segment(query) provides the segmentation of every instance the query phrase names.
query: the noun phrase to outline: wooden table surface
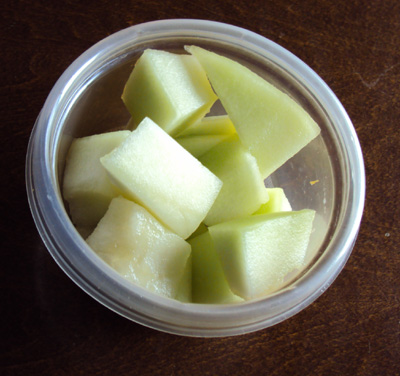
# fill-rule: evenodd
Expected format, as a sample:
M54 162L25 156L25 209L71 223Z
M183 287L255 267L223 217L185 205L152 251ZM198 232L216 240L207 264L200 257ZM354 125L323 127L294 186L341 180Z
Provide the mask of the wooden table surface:
M181 1L177 0L86 1L4 0L0 3L1 21L1 71L0 75L1 145L1 266L2 318L0 375L325 375L400 375L400 240L399 229L400 131L400 2L396 0L252 0ZM26 148L32 127L52 86L69 64L94 43L119 30L138 23L167 18L193 18L215 20L246 28L279 43L303 60L323 78L342 102L354 124L364 153L367 181L367 197L365 211L358 239L349 261L333 285L313 304L295 316L273 327L246 335L218 339L188 338L158 332L129 321L108 310L88 296L69 279L54 262L40 239L30 213L26 196L24 176Z

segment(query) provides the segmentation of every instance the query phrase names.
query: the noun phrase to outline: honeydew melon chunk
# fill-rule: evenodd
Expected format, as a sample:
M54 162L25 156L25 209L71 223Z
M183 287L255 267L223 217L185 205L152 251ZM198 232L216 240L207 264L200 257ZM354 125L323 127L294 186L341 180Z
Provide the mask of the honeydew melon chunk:
M218 115L214 116L208 116L203 118L199 121L184 130L179 136L200 135L215 135L228 134L230 135L236 133L236 131L233 124L227 115Z
M275 212L284 211L291 211L292 209L290 203L285 194L283 189L279 187L275 187L273 188L267 188L269 198L267 202L261 205L261 206L254 214L254 215L271 213Z
M321 132L318 125L304 109L290 97L246 67L226 57L219 55L196 46L186 46L186 50L196 57L204 68L211 83L222 104L233 123L242 142L256 158L263 178L267 177L305 146Z
M230 136L225 134L221 134L219 135L196 135L181 137L177 137L176 141L189 152L195 157L198 158L204 154L212 148Z
M74 139L72 142L66 158L63 182L63 197L68 202L70 215L73 223L80 228L93 228L105 213L112 198L119 194L111 182L99 159L116 147L129 136L131 132L125 130L106 133Z
M191 303L192 301L192 254L190 254L183 272L183 276L181 278L178 289L175 299L180 301L184 303Z
M101 162L125 197L141 204L165 225L180 236L185 239L192 234L203 220L214 202L222 186L222 182L162 129L149 118L145 118L124 142L110 153L101 158Z
M280 288L287 274L302 267L307 249L312 228L313 221L315 214L314 210L305 209L300 211L282 212L251 216L223 223L209 227L209 231L231 289L236 294L245 299L259 298Z
M243 299L233 294L230 289L210 235L208 231L188 241L192 248L192 299L193 303L215 304L233 303L242 301Z
M255 159L241 143L237 135L236 134L223 141L199 158L200 162L218 177L223 183L222 189L210 210L204 220L204 223L208 226L243 216L250 215L259 208L262 203L266 202L268 198L268 194L266 189Z
M126 279L150 291L169 298L175 298L182 288L181 284L188 280L183 279L185 268L191 252L190 244L158 222L147 210L135 203L120 196L112 200L106 213L90 236L86 240L89 246L108 264Z
M211 87L203 69L196 59L189 55L182 55L147 48L137 62L123 90L122 99L131 115L133 122L137 125L146 117L150 118L171 135L175 135L185 127L194 123L208 113L211 107L217 98Z

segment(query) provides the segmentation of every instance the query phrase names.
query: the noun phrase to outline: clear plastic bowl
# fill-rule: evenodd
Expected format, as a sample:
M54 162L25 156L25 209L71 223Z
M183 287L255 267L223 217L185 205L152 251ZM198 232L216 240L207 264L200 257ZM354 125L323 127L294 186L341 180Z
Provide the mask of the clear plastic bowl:
M137 25L118 32L101 41L84 53L64 72L50 93L33 129L27 153L26 168L26 185L31 210L39 232L50 253L67 275L87 293L110 309L131 320L159 330L181 335L211 337L236 335L254 331L274 325L290 317L306 307L327 289L345 265L355 243L362 215L365 196L365 175L361 150L353 125L338 99L316 73L291 53L268 39L247 30L216 22L186 19L182 20L164 20ZM71 223L60 192L60 185L66 153L72 139L117 128L128 121L129 116L120 99L124 84L136 60L146 47L181 52L185 44L195 44L232 58L249 67L297 100L313 117L321 128L321 135L266 180L266 185L283 187L294 209L311 208L317 212L305 267L287 278L285 285L277 292L262 299L231 305L186 304L158 296L128 282L101 260L88 246Z

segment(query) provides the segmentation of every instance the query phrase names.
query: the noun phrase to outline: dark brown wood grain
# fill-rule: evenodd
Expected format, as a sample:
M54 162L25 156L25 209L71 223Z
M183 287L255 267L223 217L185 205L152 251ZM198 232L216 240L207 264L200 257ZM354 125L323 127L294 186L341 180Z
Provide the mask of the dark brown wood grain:
M0 41L1 182L0 187L1 227L1 340L0 375L321 375L400 375L400 248L399 244L400 200L399 188L400 174L400 2L396 0L308 0L304 1L274 0L219 0L198 2L169 0L107 1L83 1L5 0L0 3L1 24ZM162 333L131 322L106 309L83 292L60 270L47 251L36 230L26 199L24 173L26 148L32 127L49 92L57 79L72 61L97 41L123 28L143 22L166 18L195 18L222 21L252 30L282 45L310 65L332 88L350 115L358 134L364 154L367 180L367 198L364 216L357 243L346 266L335 282L315 303L285 322L259 332L231 338L211 339L187 338Z

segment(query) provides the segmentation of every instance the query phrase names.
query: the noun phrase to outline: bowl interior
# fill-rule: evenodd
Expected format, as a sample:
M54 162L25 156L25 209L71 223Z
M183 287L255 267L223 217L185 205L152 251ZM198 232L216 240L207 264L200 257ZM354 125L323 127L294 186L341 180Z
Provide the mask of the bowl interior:
M189 38L178 38L174 37L146 42L131 47L109 61L92 74L87 81L77 85L76 96L72 98L60 124L57 155L58 175L58 187L62 186L63 169L66 153L73 138L86 136L124 128L129 120L130 116L121 99L123 88L136 61L146 47L178 53L186 53L183 47L188 44L195 44L224 55L235 60L248 67L292 97L308 111L321 127L322 134L265 180L265 185L269 187L276 186L284 189L294 210L306 208L314 209L317 213L307 256L306 268L310 268L310 263L320 251L325 241L329 241L332 223L339 215L342 198L337 188L344 183L342 174L344 167L335 141L334 125L312 93L287 70L275 61L239 48L223 42ZM218 102L211 110L210 115L223 114L224 110ZM289 276L291 280L298 277L301 273L297 272Z

